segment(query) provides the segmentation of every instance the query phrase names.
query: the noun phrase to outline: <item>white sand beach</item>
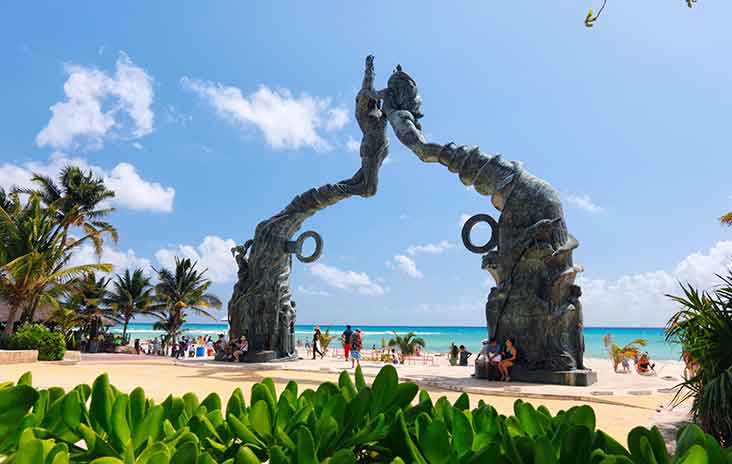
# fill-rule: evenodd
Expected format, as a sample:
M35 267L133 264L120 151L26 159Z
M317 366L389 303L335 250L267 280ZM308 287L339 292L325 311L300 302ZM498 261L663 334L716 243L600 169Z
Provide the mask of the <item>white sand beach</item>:
M494 382L471 378L471 367L450 367L443 356L434 356L435 366L397 366L400 378L418 383L435 398L444 395L453 400L462 392L467 392L474 403L482 399L504 414L511 414L514 401L519 397L536 405L543 404L554 412L579 404L590 404L597 413L598 426L623 442L631 429L636 426L662 425L672 431L676 423L686 417L684 407L671 411L670 405L674 395L674 387L681 379L683 363L666 360L655 365L659 376L645 377L635 374L614 374L609 360L589 359L586 363L598 372L599 383L588 387L576 387L519 383ZM85 354L79 363L42 362L9 364L0 371L0 381L14 380L27 371L32 372L34 385L42 387L57 386L70 388L80 383L90 383L101 373L108 373L113 384L125 392L141 385L149 396L160 401L170 394L181 395L190 391L202 397L212 391L226 397L239 386L246 396L254 383L270 376L280 389L290 380L295 380L304 388L312 388L325 381L335 381L342 370L352 371L350 363L330 357L316 360L302 359L290 362L262 364L226 363L205 359L187 359L177 361L164 357L117 354ZM373 379L383 364L364 360L361 366L368 381Z

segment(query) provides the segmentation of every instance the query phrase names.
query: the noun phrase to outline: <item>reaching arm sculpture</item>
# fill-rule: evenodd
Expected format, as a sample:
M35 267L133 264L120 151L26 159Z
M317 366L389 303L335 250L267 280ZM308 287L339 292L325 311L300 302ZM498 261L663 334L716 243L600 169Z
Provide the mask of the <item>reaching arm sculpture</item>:
M293 252L302 262L313 262L319 257L322 250L322 240L318 234L312 231L304 232L296 241L291 240L306 219L322 209L354 195L365 197L373 196L377 192L379 170L388 153L388 140L386 136L386 118L374 96L373 84L374 78L373 57L367 57L362 87L356 98L355 116L363 134L360 151L362 167L350 178L334 184L327 184L307 191L295 197L281 212L257 225L253 239L232 249L239 268L238 276L229 305L230 337L244 336L248 339L252 359L259 360L290 357L294 352L295 303L291 298L290 280ZM301 256L302 244L308 236L316 240L316 249L311 257Z
M579 299L582 290L574 284L576 274L583 270L572 263L572 252L579 244L568 232L559 195L551 185L524 170L518 162L505 160L500 155L490 156L482 153L478 147L459 146L452 143L443 145L427 142L421 130L421 100L414 80L398 67L389 80L387 88L373 93L373 97L383 101L382 108L398 139L421 160L428 163L439 163L458 175L464 185L473 186L478 193L491 196L492 203L502 214L497 222L486 214L476 215L467 222L463 230L463 241L470 251L484 254L482 268L490 272L497 283L490 293L486 307L486 315L490 333L502 342L511 337L516 338L520 356L520 368L535 371L570 371L584 368L581 305ZM492 228L492 239L484 246L472 245L469 232L475 224L482 221L487 222Z

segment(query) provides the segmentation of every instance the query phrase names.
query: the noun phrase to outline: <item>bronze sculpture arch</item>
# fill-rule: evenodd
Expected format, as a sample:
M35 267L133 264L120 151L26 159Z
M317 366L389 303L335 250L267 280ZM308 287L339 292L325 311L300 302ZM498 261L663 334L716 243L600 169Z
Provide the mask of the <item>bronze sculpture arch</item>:
M461 146L451 143L444 145L426 142L421 129L421 101L415 81L398 66L383 90L374 90L373 57L368 56L363 82L356 99L356 119L363 133L360 151L362 166L351 179L311 189L296 197L281 212L257 225L254 238L238 249L239 277L229 304L229 321L232 336L246 335L250 342L251 360L286 358L294 356L294 311L290 288L291 254L296 250L291 239L305 220L321 209L354 195L369 197L377 192L379 168L388 154L387 122L391 125L398 139L422 161L441 164L482 195L491 196L492 205L501 213L498 221L485 214L474 215L462 230L463 243L472 252L483 254L481 267L492 275L497 285L491 289L486 306L486 317L490 335L502 342L510 337L515 339L521 356L511 377L522 380L575 384L591 384L597 376L583 366L584 347L580 288L573 281L582 268L572 262L572 253L579 243L568 231L559 195L551 185L529 173L518 163L482 153L478 147ZM492 237L487 245L477 246L470 241L470 229L481 220L491 225ZM486 374L477 368L478 376Z

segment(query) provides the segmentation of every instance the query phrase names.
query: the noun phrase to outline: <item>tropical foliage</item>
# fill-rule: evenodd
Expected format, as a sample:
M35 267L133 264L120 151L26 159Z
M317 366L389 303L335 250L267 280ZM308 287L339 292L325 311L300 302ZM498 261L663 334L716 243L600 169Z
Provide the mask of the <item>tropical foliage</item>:
M91 244L99 260L106 239L118 240L117 230L105 219L114 209L107 205L115 193L106 188L102 178L74 166L67 166L61 170L57 180L40 174L32 175L33 188L16 188L9 192L0 188L0 302L9 308L9 316L4 328L5 340L9 340L17 324L35 321L42 313L43 321L56 329L69 347L76 346L83 333L90 340L96 339L104 325L119 323L123 325L123 339L126 334L128 324L137 314L150 313L156 315L172 340L179 335L187 311L207 315L206 308L221 307L221 301L206 292L210 283L204 276L206 270L197 270L191 260L176 260L176 268L171 271L164 269L158 272L159 284L154 288L141 268L111 278L112 265L99 263L77 264L80 246Z
M186 320L187 312L191 312L216 319L207 309L221 307L222 303L216 296L207 292L211 282L205 276L206 270L200 271L196 269L196 263L187 258L182 258L175 257L175 268L171 270L164 268L157 271L159 282L155 287L156 302L150 306L150 313L160 319L154 325L155 330L164 330L166 334L166 341L173 343L179 338L182 332L182 327Z
M25 204L21 203L16 192L10 202L8 211L0 206L0 298L9 306L9 321L5 327L5 334L9 335L14 329L13 322L20 316L21 321L32 321L38 305L57 307L58 297L79 277L94 271L111 271L111 266L107 264L70 265L73 251L88 240L94 240L90 233L78 238L65 237L65 220L59 221L54 208L44 207L39 196L32 193Z
M388 341L388 347L397 347L401 351L402 355L411 355L416 353L418 347L424 348L426 345L426 341L422 338L416 336L415 332L411 331L404 335L401 335L394 331L394 337Z
M38 350L38 359L42 361L51 361L62 360L64 356L66 348L66 343L61 333L49 330L48 328L40 324L24 324L13 334L0 340L0 348L4 349L19 350Z
M321 330L319 337L320 349L322 353L326 353L330 344L336 337L330 334L330 328L327 328L324 333Z
M669 296L682 307L669 321L666 329L667 339L680 344L688 360L693 361L695 366L683 383L684 388L677 397L677 401L692 400L692 413L703 429L728 447L732 444L732 271L725 277L720 276L720 284L710 292L699 291L690 285L681 285L683 296Z
M122 275L117 275L113 284L113 289L107 293L105 301L109 306L114 314L110 317L123 325L122 339L126 341L127 335L128 323L137 315L147 313L153 302L153 288L150 282L150 278L144 275L143 269L137 268L131 274L129 269Z
M617 344L613 342L612 334L606 334L603 338L603 343L610 356L615 371L617 371L617 367L626 359L635 359L641 354L642 348L648 345L648 340L644 339L636 339L621 347Z
M314 389L302 389L291 380L278 396L271 378L254 385L248 400L238 387L225 403L215 392L201 400L192 392L180 397L170 395L158 405L139 387L126 394L110 385L106 375L99 376L92 385L80 385L67 392L60 388L33 389L30 374L23 375L17 384L0 385L0 458L7 455L6 463L178 464L321 463L337 464L364 463L543 463L640 463L698 463L727 464L732 458L732 450L723 450L716 441L693 424L682 429L677 436L676 457L669 456L659 429L634 428L627 437L628 449L596 427L595 413L587 404L553 414L546 408L516 400L513 415L506 418L481 400L472 410L466 393L451 404L444 396L434 402L426 391L419 391L416 383L400 383L394 366L385 366L368 386L359 367L353 379L344 371L336 383L326 382Z

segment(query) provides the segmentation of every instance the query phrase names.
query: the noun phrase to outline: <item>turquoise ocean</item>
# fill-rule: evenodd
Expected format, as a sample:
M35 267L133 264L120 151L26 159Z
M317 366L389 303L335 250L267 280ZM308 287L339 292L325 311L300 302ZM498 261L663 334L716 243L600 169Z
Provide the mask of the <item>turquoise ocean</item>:
M484 327L449 327L427 326L384 326L354 325L354 328L360 328L364 334L364 347L369 349L372 345L381 346L382 338L388 341L394 332L402 334L412 331L427 342L425 351L440 352L448 351L450 344L465 345L469 351L477 352L480 348L482 339L486 338L488 330ZM586 357L603 358L607 356L602 341L604 335L611 333L615 342L621 345L642 337L648 340L648 345L645 349L656 360L679 360L681 352L679 346L665 341L663 328L633 328L585 327L585 335ZM202 323L200 324L186 324L184 327L188 336L227 334L228 327L227 323ZM138 338L144 341L163 334L152 329L152 323L140 323L130 323L128 331L132 340ZM296 330L296 337L304 343L312 338L313 325L297 325ZM331 335L339 335L345 328L341 325L321 325L321 330L330 329ZM116 333L121 333L122 326L114 326L111 330Z

